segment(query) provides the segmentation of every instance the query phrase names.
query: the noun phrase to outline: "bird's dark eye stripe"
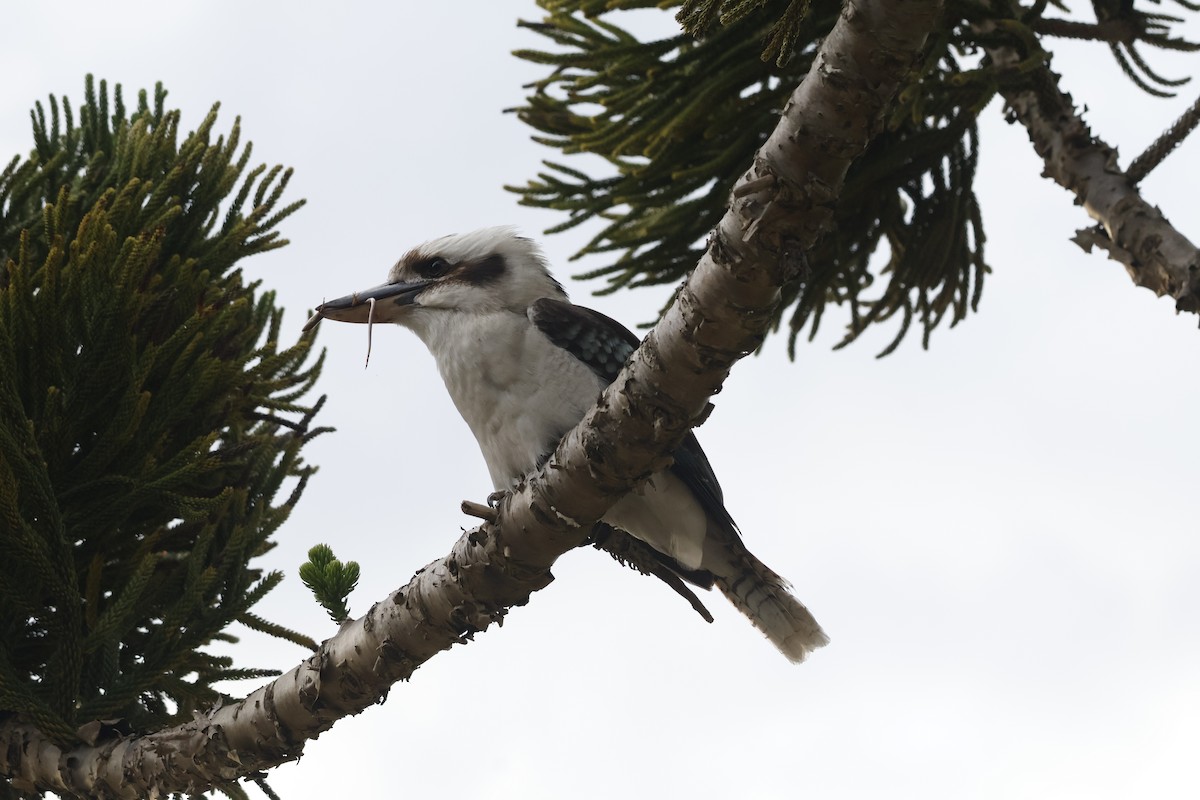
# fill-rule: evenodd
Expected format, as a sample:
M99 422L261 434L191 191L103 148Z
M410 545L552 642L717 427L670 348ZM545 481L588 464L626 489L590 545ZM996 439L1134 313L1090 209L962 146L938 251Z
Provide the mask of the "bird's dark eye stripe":
M466 262L458 265L455 279L468 284L483 287L492 285L502 277L506 270L506 262L500 254L494 254L472 262Z
M425 278L435 278L443 276L452 269L453 265L441 257L435 256L424 258L412 265L412 268L415 273Z

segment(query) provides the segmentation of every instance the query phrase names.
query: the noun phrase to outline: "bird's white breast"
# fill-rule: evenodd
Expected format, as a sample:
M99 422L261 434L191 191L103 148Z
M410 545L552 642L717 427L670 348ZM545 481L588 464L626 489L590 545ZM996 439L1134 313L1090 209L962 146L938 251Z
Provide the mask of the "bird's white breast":
M479 443L495 489L503 490L536 467L543 456L553 451L563 435L577 424L594 404L606 384L582 362L550 341L525 316L498 310L490 313L441 313L409 323L434 356L452 400ZM671 473L662 471L611 508L604 520L647 542L691 569L702 567L707 517L686 486Z
M526 317L505 311L483 314L439 314L424 330L416 329L434 356L441 375L455 405L479 443L495 489L507 489L513 481L535 468L542 457L554 449L562 435L576 424L594 404L604 384L587 366L554 344L531 324Z

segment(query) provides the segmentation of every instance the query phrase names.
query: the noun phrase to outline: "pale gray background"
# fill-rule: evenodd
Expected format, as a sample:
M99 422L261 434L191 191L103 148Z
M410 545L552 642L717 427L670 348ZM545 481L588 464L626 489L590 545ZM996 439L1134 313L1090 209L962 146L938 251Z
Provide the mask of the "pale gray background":
M1003 125L996 105L985 116L978 190L985 207L991 275L980 314L921 350L916 336L886 361L873 360L891 332L831 354L843 318L831 309L823 336L788 364L782 336L736 368L701 436L752 549L792 580L834 641L800 668L788 664L719 596L706 597L718 621L705 626L679 598L589 549L568 555L555 569L558 581L473 644L439 656L377 706L310 743L302 761L271 773L284 798L419 796L478 798L624 797L1053 798L1195 797L1200 736L1200 635L1195 478L1198 321L1133 285L1118 264L1083 253L1067 239L1089 220L1064 191L1046 181L1021 128ZM521 84L544 74L508 52L542 43L514 21L539 16L533 3L110 3L27 3L7 9L0 70L0 154L29 151L28 108L50 91L80 98L86 71L125 84L128 97L162 79L188 130L220 99L223 131L240 114L257 159L296 167L292 196L310 204L283 226L291 247L244 263L288 308L284 338L292 340L315 303L378 283L396 257L413 244L445 233L510 222L535 235L561 217L518 207L501 184L524 182L552 152L529 142L530 131L501 110L521 102ZM364 371L365 329L325 324L320 341L330 352L319 390L331 396L319 422L339 428L306 451L321 469L264 565L290 574L258 612L323 639L335 629L294 576L308 546L324 541L364 566L356 613L446 552L466 520L457 505L491 491L480 456L417 339L401 329L377 329L370 370ZM1054 62L1098 132L1131 158L1181 112L1191 97L1162 102L1137 93L1101 47L1062 46ZM1200 143L1189 143L1144 184L1147 197L1194 237ZM632 325L650 319L669 289L589 299L592 286L569 284L574 297ZM294 646L250 634L235 652L245 665L291 667L305 654ZM561 278L579 270L566 261L586 233L543 239ZM1154 67L1173 77L1200 61L1152 52Z

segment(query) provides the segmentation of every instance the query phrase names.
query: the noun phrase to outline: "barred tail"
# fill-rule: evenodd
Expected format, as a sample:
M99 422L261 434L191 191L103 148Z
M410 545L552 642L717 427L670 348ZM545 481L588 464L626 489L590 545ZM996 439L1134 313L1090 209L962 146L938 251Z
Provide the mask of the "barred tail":
M715 584L729 600L793 663L802 662L810 652L828 643L829 639L807 608L791 594L787 582L743 548L739 547L740 552L733 560L733 569L727 573L731 577L717 576Z

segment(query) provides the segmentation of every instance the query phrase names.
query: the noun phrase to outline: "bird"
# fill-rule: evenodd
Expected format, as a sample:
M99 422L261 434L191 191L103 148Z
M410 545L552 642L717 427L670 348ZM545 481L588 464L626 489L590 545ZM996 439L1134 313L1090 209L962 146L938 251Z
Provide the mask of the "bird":
M325 319L355 323L394 323L413 331L431 353L451 399L478 442L495 490L500 493L543 466L563 436L585 416L640 343L637 337L619 323L597 311L571 303L538 245L507 225L433 239L408 250L390 270L386 283L320 304L305 329ZM652 475L644 486L615 503L601 521L647 544L667 570L701 589L716 587L790 660L797 663L830 641L810 612L791 592L789 584L750 552L724 502L718 479L694 434L690 431L672 455L673 465Z

